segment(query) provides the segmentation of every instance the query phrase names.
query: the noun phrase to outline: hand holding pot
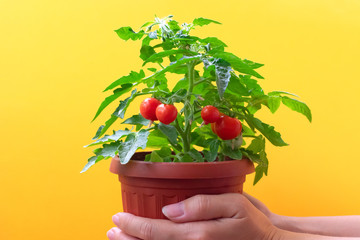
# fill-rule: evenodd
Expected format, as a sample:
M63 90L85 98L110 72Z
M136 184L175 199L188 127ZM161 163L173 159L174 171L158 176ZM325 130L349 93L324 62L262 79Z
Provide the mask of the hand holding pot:
M127 213L119 213L113 216L113 221L119 227L113 229L108 232L108 236L110 240L118 240L122 239L131 240L137 239L150 240L181 240L194 239L219 240L228 239L226 240L238 239L267 240L280 238L280 230L273 226L268 218L263 213L253 206L247 198L240 194L224 194L220 195L199 195L188 199L180 203L169 205L163 208L163 213L172 221L166 220L161 220L138 217Z

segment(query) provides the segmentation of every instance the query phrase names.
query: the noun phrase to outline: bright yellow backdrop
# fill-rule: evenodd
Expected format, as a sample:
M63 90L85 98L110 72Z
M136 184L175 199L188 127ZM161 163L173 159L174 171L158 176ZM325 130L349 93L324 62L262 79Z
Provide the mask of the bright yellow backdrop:
M246 191L262 199L275 213L300 216L320 215L360 214L360 160L359 155L360 115L359 110L360 70L360 4L358 0L319 0L195 1L90 1L0 0L0 7L0 120L1 146L0 169L0 240L40 239L106 239L105 233L112 225L110 216L120 210L120 191L116 177L108 172L109 161L102 162L84 174L78 174L92 152L81 147L89 143L98 126L108 117L109 112L105 112L94 124L90 122L100 102L107 95L100 93L110 82L132 70L139 70L138 43L126 43L117 37L113 30L128 25L138 27L156 14L161 17L172 13L177 20L190 22L194 18L200 16L218 20L224 24L205 27L198 34L217 36L227 43L230 51L242 57L266 64L259 72L267 78L262 81L265 90L284 90L298 94L311 107L313 114L313 123L309 124L305 118L283 107L275 116L265 110L262 114L266 121L275 125L290 146L282 148L269 147L270 175L253 188L251 184L253 176L248 179ZM130 110L132 115L138 111L136 107Z

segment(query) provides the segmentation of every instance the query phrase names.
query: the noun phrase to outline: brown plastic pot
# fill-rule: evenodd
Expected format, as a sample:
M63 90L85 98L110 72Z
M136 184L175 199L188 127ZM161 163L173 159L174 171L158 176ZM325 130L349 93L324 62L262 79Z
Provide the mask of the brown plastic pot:
M198 194L242 193L246 175L254 172L254 164L248 159L198 163L187 162L182 163L162 162L144 162L144 156L150 152L139 152L134 155L129 163L122 165L117 157L112 159L110 169L111 172L118 175L121 186L123 205L124 211L139 216L158 219L166 218L161 211L163 206L181 201Z

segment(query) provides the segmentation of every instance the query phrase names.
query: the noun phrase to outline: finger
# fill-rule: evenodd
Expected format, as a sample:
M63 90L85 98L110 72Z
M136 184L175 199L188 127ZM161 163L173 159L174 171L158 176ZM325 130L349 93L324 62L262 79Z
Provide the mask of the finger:
M119 213L115 215L114 214L113 219L114 223L125 233L132 236L140 239L149 240L166 240L170 239L175 240L179 239L183 240L181 227L175 225L178 225L168 220L156 219L152 219L135 216L131 214L127 213Z
M107 238L108 236L109 240L139 240L141 239L133 237L129 235L128 235L122 231L118 228L115 227L111 229L107 232Z
M168 217L171 221L176 222L185 222L207 220L215 219L220 218L231 218L235 216L238 217L244 208L244 204L249 204L248 200L240 194L232 193L231 194L211 195L198 195L185 200L179 203L169 205L164 207L163 210L164 215Z

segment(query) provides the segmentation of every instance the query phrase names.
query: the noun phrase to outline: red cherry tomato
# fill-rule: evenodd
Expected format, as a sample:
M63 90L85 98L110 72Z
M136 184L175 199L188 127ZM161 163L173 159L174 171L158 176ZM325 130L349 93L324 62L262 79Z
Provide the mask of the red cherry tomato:
M214 134L215 133L217 135L215 127L215 123L211 123L211 128Z
M156 116L159 121L164 124L168 124L172 122L176 119L177 115L177 110L175 106L174 105L166 104L160 104L156 109Z
M204 107L201 112L201 116L204 122L207 123L213 123L217 121L220 117L220 113L218 109L215 107L211 105L208 105Z
M218 136L222 139L224 140L228 140L236 138L241 132L242 128L242 126L239 120L235 118L231 118L231 117L224 115L226 116L221 116L219 120L215 123L215 131Z
M156 116L156 109L161 103L160 101L154 98L146 98L140 105L140 114L146 119L153 121L158 120Z

